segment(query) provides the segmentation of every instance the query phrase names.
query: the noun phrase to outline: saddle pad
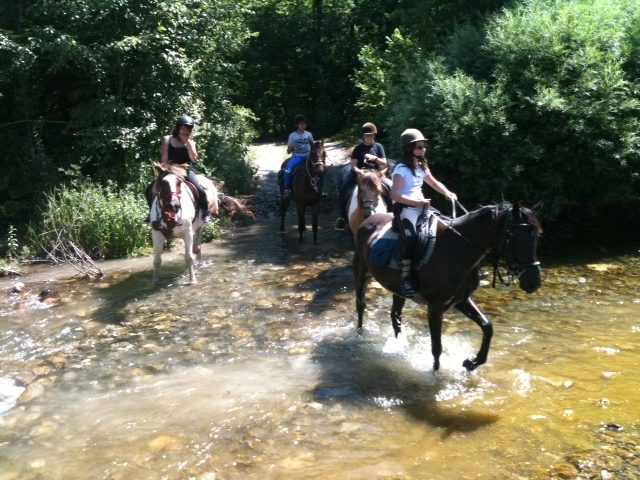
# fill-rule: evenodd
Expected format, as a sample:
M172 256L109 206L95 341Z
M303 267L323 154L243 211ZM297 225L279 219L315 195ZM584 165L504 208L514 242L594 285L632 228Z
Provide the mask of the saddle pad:
M376 239L372 243L370 247L370 254L369 263L374 266L380 268L386 267L391 263L394 249L399 238L399 232L398 232L391 228L392 222L390 222L383 227L382 231Z

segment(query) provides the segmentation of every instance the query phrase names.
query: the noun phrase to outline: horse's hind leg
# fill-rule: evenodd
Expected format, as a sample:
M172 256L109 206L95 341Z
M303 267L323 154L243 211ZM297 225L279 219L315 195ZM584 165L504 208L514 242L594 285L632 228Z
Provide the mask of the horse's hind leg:
M393 297L393 301L391 311L391 319L392 325L396 339L402 330L402 312L406 299L398 295L394 294Z
M493 333L493 327L491 323L477 307L471 299L468 299L455 305L459 311L472 320L481 327L483 335L481 347L475 358L464 360L463 365L468 371L472 371L482 364L486 363Z
M285 218L286 214L289 204L290 200L289 197L285 197L283 194L281 197L280 210L281 220L280 227L280 231L283 232L285 231Z
M193 251L193 247L194 243L192 235L187 235L183 238L185 249L184 256L185 254L185 260L189 273L189 282L194 285L197 284L197 281L195 273L195 261Z

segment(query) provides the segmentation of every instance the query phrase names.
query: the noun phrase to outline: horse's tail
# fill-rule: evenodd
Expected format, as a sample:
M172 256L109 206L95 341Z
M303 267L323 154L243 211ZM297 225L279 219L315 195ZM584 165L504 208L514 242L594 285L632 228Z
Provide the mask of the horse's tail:
M220 202L225 210L232 215L236 213L239 213L244 216L255 220L255 215L239 200L231 196L225 195L221 195Z

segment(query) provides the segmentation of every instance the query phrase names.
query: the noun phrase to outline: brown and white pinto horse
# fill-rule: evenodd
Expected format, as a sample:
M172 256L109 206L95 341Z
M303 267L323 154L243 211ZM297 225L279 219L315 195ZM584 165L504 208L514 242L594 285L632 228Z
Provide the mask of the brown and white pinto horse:
M189 281L193 284L197 283L194 264L194 255L200 260L201 235L204 224L197 209L198 203L196 199L197 191L190 183L185 181L187 170L186 165L170 165L166 168L159 164L154 164L158 175L153 187L154 197L150 211L150 217L152 228L152 237L154 248L154 266L153 281L158 282L162 259L161 257L165 241L172 238L182 238L185 249L185 261L189 271ZM215 216L218 211L218 193L216 188L210 180L200 174L199 179L207 194L209 210Z
M364 169L356 172L357 178L356 185L349 198L347 205L347 216L350 229L355 239L358 229L364 220L376 213L387 213L387 208L383 199L384 189L381 178L381 174L378 170Z

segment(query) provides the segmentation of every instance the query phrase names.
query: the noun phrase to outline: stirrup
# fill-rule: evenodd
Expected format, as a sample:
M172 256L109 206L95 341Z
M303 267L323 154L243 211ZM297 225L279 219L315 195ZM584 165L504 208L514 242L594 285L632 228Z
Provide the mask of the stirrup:
M346 223L344 218L342 217L338 217L335 222L334 229L337 230L345 230Z

